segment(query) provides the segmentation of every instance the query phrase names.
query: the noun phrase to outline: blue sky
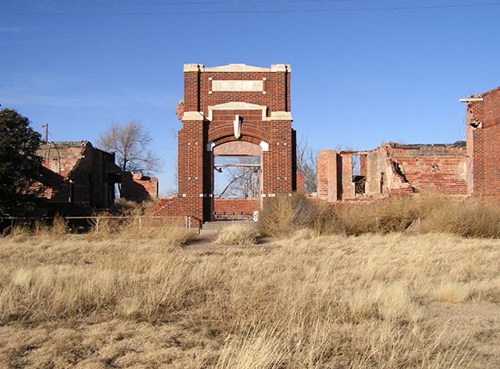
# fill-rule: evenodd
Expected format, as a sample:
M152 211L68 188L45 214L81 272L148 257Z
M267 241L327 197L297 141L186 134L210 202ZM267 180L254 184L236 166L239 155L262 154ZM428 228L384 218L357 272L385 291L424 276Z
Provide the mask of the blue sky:
M163 173L158 173L161 183L161 192L165 193L174 187L173 174L177 155L176 132L181 127L174 110L183 95L183 63L200 63L209 67L237 63L268 67L272 64L287 63L292 65L292 110L295 128L314 150L338 148L373 149L385 141L408 143L449 143L465 139L465 107L457 99L490 90L500 85L500 0L302 0L239 0L188 1L170 0L0 0L0 103L3 107L14 108L31 120L34 128L42 133L42 124L49 123L51 140L60 141L96 140L111 124L139 120L154 137L153 150L164 160Z

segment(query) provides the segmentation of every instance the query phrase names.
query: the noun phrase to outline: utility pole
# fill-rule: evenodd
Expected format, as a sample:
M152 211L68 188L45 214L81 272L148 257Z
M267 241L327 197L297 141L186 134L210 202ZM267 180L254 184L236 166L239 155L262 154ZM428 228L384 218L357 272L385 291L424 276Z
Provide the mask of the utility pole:
M48 123L45 124L41 126L44 127L45 127L45 144L48 144Z

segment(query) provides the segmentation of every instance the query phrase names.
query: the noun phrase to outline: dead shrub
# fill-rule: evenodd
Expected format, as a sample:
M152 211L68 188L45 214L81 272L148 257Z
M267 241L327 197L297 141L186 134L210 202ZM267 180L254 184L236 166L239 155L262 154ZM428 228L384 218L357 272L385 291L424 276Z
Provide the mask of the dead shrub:
M139 203L134 201L128 200L121 198L114 205L112 209L113 214L124 216L141 216L145 214L146 210L154 206L154 201L147 201Z
M317 217L314 224L314 230L319 234L343 234L344 230L340 213L339 206L334 204L324 202L318 206Z
M401 232L407 229L409 225L421 215L418 209L418 201L412 198L402 197L394 197L379 201L373 204L374 206L374 213L376 225L376 231L382 233Z
M267 199L264 204L264 208L261 212L259 218L259 229L262 235L274 237L284 236L297 229L313 227L317 218L317 207L305 196L301 194L294 194L290 197L281 196Z
M228 226L221 229L218 233L214 243L218 244L231 245L253 245L258 243L259 231L251 224L233 223Z
M442 202L429 213L422 222L421 227L423 232L440 232L456 234L468 238L500 238L500 205L486 203L475 200L469 200L458 202L454 202L449 200L446 202Z
M22 224L15 224L10 230L10 231L9 235L17 242L23 242L30 236L31 232L31 231L28 225Z
M51 234L55 236L64 236L68 234L69 230L68 224L64 218L59 215L55 217L53 221L51 230Z
M128 221L124 217L123 219L106 216L97 216L91 219L92 226L89 235L95 238L102 239L113 237L113 235L119 234Z
M92 239L101 240L116 239L139 240L161 240L162 244L167 246L184 245L194 238L196 233L176 224L166 223L162 220L139 217L111 217L103 216L101 217L96 217L93 221L92 231L86 236Z
M368 233L382 233L403 232L414 221L419 218L419 213L415 204L410 201L406 198L390 198L371 203L351 204L344 204L336 206L324 205L320 206L315 226L317 230L320 234L334 234L357 235Z
M160 227L150 228L148 233L147 233L142 236L151 239L160 239L163 245L174 246L184 245L189 243L196 235L196 233L185 228L180 226L172 225L167 224Z

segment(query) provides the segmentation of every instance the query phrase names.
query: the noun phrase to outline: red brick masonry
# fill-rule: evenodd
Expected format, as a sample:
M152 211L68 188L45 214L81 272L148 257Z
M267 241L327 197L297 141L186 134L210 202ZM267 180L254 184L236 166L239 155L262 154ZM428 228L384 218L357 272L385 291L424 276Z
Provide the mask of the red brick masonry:
M266 69L239 64L210 68L196 64L187 64L184 68L184 100L176 111L184 126L179 132L178 147L178 195L162 202L157 212L167 215L190 215L202 221L210 221L217 210L213 197L214 167L214 149L229 142L246 142L252 144L261 151L262 170L261 197L271 197L283 194L289 194L296 190L295 132L292 128L290 93L291 69L289 65L279 64ZM239 121L239 132L236 127Z
M482 94L473 95L467 99L462 99L461 101L467 102L467 150L472 159L471 164L471 169L469 175L469 193L473 195L486 199L500 201L500 86L490 91Z

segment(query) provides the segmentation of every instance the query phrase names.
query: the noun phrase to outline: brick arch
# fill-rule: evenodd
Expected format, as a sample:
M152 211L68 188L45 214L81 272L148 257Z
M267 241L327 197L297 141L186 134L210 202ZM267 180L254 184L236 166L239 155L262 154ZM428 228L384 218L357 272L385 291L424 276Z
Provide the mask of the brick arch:
M270 137L268 133L262 129L255 126L248 126L242 128L241 137L240 139L259 144L261 141L270 142ZM232 126L227 125L210 130L208 136L208 140L217 144L218 141L223 140L222 144L231 140L239 140L234 137L234 132Z
M246 135L242 135L239 140L236 140L234 136L230 135L226 135L218 138L216 140L212 141L214 144L216 146L230 142L237 141L241 141L248 142L259 146L262 141L268 142L260 138L252 136Z

